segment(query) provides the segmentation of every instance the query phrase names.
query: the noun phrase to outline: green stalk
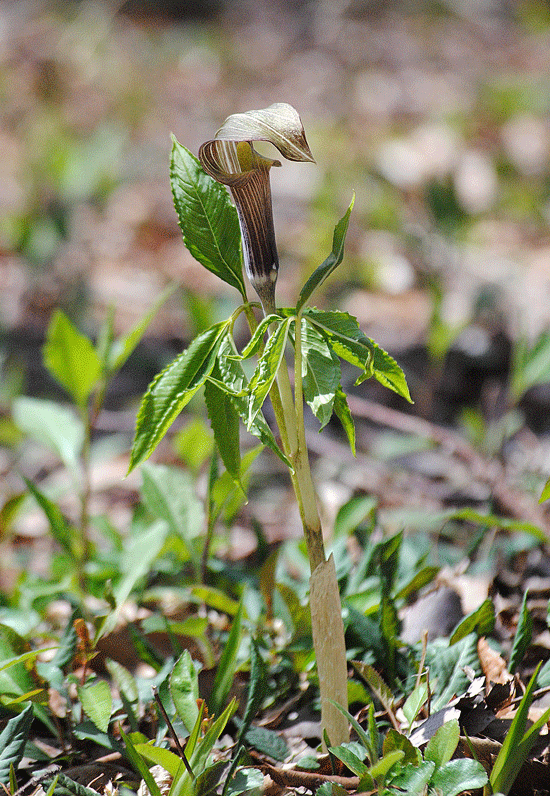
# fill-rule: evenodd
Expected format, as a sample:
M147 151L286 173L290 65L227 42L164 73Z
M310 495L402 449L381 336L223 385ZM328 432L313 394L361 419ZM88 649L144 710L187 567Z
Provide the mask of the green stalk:
M317 505L317 498L310 467L305 431L303 408L302 358L301 314L296 317L295 342L295 392L293 396L287 363L284 358L270 393L284 451L294 466L290 474L299 510L306 542L311 571L310 586L310 603L313 643L316 657L321 699L321 722L323 730L332 745L338 745L349 741L349 727L346 717L336 708L335 703L347 709L347 660L339 590L333 556L326 560L321 522Z

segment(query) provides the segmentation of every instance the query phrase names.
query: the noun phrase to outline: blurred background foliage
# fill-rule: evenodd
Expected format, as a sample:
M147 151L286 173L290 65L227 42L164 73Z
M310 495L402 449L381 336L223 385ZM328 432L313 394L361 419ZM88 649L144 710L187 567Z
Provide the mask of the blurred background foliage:
M486 437L486 426L520 405L533 431L547 430L549 393L544 339L550 312L549 176L550 8L537 0L450 0L446 2L355 0L199 0L127 2L4 0L0 4L0 328L4 403L19 392L55 396L55 386L43 369L39 352L53 308L62 307L79 328L93 337L112 306L116 333L130 329L170 281L181 286L155 318L147 337L108 390L107 408L131 407L154 373L207 321L225 314L238 298L194 262L181 243L168 183L170 132L195 152L230 113L286 100L300 111L318 165L287 164L273 173L274 211L281 258L279 302L291 304L304 277L327 255L333 224L357 191L344 265L317 302L355 313L365 331L395 356L406 369L418 414L441 423L461 421L473 440ZM539 343L539 369L524 375L534 341Z

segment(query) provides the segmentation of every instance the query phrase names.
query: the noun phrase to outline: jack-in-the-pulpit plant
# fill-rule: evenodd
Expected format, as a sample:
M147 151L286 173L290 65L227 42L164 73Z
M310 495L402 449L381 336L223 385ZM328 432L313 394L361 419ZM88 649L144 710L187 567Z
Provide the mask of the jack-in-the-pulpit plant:
M140 407L131 458L131 469L148 457L187 403L202 386L218 452L228 473L240 484L242 473L239 440L239 421L282 459L288 467L299 509L311 567L310 595L313 641L320 687L323 730L333 746L349 740L349 728L345 714L334 705L347 706L347 666L340 598L333 557L326 558L321 524L309 462L304 423L304 403L308 405L324 428L334 413L340 419L353 451L355 447L354 424L341 383L340 358L359 368L358 384L371 376L410 401L405 376L392 358L361 331L356 319L344 312L319 310L306 304L313 292L340 264L353 201L335 229L332 251L304 284L294 308L276 308L275 287L279 265L274 231L270 184L270 168L281 163L258 154L252 146L255 141L269 141L288 160L314 162L300 118L292 106L279 102L265 109L230 115L214 138L201 146L198 159L174 139L171 166L172 191L185 246L202 265L239 291L243 301L227 320L217 323L197 336L186 349L150 384ZM252 335L244 349L239 351L233 337L233 326L241 313L245 313ZM247 276L260 298L264 315L259 324L247 296L243 275L243 259ZM262 414L262 407L269 395L278 427L278 440ZM254 356L257 361L253 376L248 381L241 362ZM293 351L294 391L286 358ZM229 187L233 205L224 186Z

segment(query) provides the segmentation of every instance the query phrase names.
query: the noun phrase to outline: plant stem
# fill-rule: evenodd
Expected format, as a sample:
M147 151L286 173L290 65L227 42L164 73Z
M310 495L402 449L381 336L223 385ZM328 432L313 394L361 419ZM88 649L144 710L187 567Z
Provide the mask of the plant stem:
M310 466L304 426L303 402L301 313L296 317L295 336L295 392L293 396L287 362L283 358L270 394L285 453L294 467L290 473L305 536L311 572L310 585L310 605L313 643L316 657L321 699L321 725L331 744L336 745L349 741L349 727L345 716L335 707L334 702L347 708L347 663L340 597L333 556L326 560L322 530L317 504L317 499ZM264 307L264 312L268 315L268 308Z

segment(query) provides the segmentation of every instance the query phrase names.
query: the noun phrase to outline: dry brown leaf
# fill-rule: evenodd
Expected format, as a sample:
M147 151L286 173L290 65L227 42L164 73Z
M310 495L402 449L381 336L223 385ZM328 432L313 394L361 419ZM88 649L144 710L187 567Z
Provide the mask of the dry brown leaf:
M490 646L485 638L480 638L478 642L478 654L482 669L488 683L506 684L512 677L506 667L506 663L502 657L494 650Z

